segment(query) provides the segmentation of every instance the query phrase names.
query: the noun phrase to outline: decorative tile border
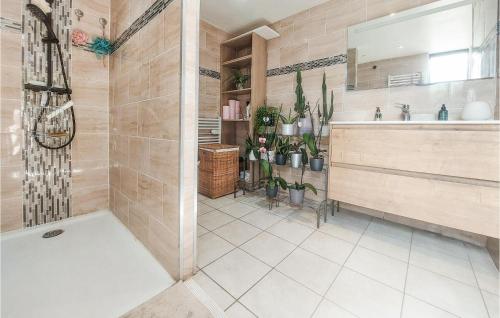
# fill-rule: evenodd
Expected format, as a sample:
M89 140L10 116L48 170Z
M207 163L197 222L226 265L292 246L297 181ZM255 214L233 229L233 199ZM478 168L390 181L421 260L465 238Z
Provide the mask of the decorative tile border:
M23 89L23 130L24 128L22 155L24 165L23 186L23 223L26 228L63 219L71 216L71 178L72 174L71 159L71 145L57 150L49 150L41 147L33 138L34 124L40 113L41 109L40 104L42 93ZM46 46L42 42L40 31L43 27L40 21L24 10L23 14L22 67L22 77L24 83L34 80L46 82L47 70ZM66 69L69 71L71 63L71 0L55 0L53 4L53 17L54 29L62 47L62 54ZM54 54L52 59L53 67L53 85L63 87L63 79L62 74L57 56ZM67 100L64 95L53 96L48 107L54 107L62 104ZM37 125L41 131L45 131L45 123ZM66 121L60 128L68 131ZM31 0L24 0L25 5ZM44 140L43 134L40 139Z
M112 49L111 54L117 50L126 42L136 33L140 30L152 20L160 13L167 8L169 4L175 0L157 0L138 18L122 33L112 45Z
M202 76L204 76L219 80L220 80L220 73L216 71L201 67L200 67L199 71L199 75Z
M293 73L299 68L302 71L310 70L313 69L326 67L339 64L343 64L347 63L347 54L341 54L334 56L315 60L307 62L299 63L295 64L267 70L267 77L277 76L282 75Z
M19 33L22 29L22 26L20 22L10 19L2 17L0 17L0 29L5 30L7 30Z

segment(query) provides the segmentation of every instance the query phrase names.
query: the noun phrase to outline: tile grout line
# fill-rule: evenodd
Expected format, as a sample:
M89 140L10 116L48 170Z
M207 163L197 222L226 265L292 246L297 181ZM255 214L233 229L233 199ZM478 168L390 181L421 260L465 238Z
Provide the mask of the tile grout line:
M357 247L361 239L366 232L368 228L373 221L373 216L372 218L371 216L370 221L367 225L354 245L354 246L342 265L337 275L332 282L328 288L323 296L322 295L323 299L321 300L327 300L333 303L343 309L347 311L357 317L359 316L357 315L356 315L349 310L330 300L326 298L326 295L333 285L342 271L345 267L345 265ZM319 303L318 305L311 316L312 317L319 307ZM347 268L350 270L352 269Z
M476 272L472 263L471 257L470 257L468 248L464 245L466 249L467 254L467 258L471 267L474 277L476 281L477 287L481 296L486 312L488 316L488 317L492 318L490 312L486 303L482 289L480 287Z
M408 255L408 259L406 271L405 280L403 288L403 298L401 306L400 315L401 318L403 317L403 312L406 296L406 288L408 276L409 269L410 263L411 253L413 242L413 238L414 232L412 229L410 241L410 246Z

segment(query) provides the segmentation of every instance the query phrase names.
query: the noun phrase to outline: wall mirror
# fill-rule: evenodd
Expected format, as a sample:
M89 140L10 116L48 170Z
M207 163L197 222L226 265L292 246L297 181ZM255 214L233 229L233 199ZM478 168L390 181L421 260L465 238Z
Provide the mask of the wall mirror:
M360 90L413 85L425 85L443 82L487 78L494 77L496 72L496 54L497 47L496 24L498 20L497 6L499 0L469 0L465 1L443 0L348 27L347 74L347 90Z

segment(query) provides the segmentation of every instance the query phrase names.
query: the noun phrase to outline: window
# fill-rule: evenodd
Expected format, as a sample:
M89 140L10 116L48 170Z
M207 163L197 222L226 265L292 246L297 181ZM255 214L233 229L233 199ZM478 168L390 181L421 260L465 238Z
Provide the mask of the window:
M469 57L468 50L456 51L443 53L431 54L429 58L429 68L430 82L432 83L449 81L464 80L468 79L468 59Z

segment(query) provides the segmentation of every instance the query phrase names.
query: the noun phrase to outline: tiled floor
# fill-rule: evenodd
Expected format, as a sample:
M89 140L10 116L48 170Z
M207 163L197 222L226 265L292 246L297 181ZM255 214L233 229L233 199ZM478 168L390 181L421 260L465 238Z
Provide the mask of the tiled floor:
M406 318L499 318L499 274L486 250L459 241L347 211L338 212L317 230L314 210L310 208L299 209L283 206L269 211L262 196L241 195L234 199L230 196L214 200L199 195L198 262L201 271L193 278L226 312L227 317L254 317L375 318L401 317Z

